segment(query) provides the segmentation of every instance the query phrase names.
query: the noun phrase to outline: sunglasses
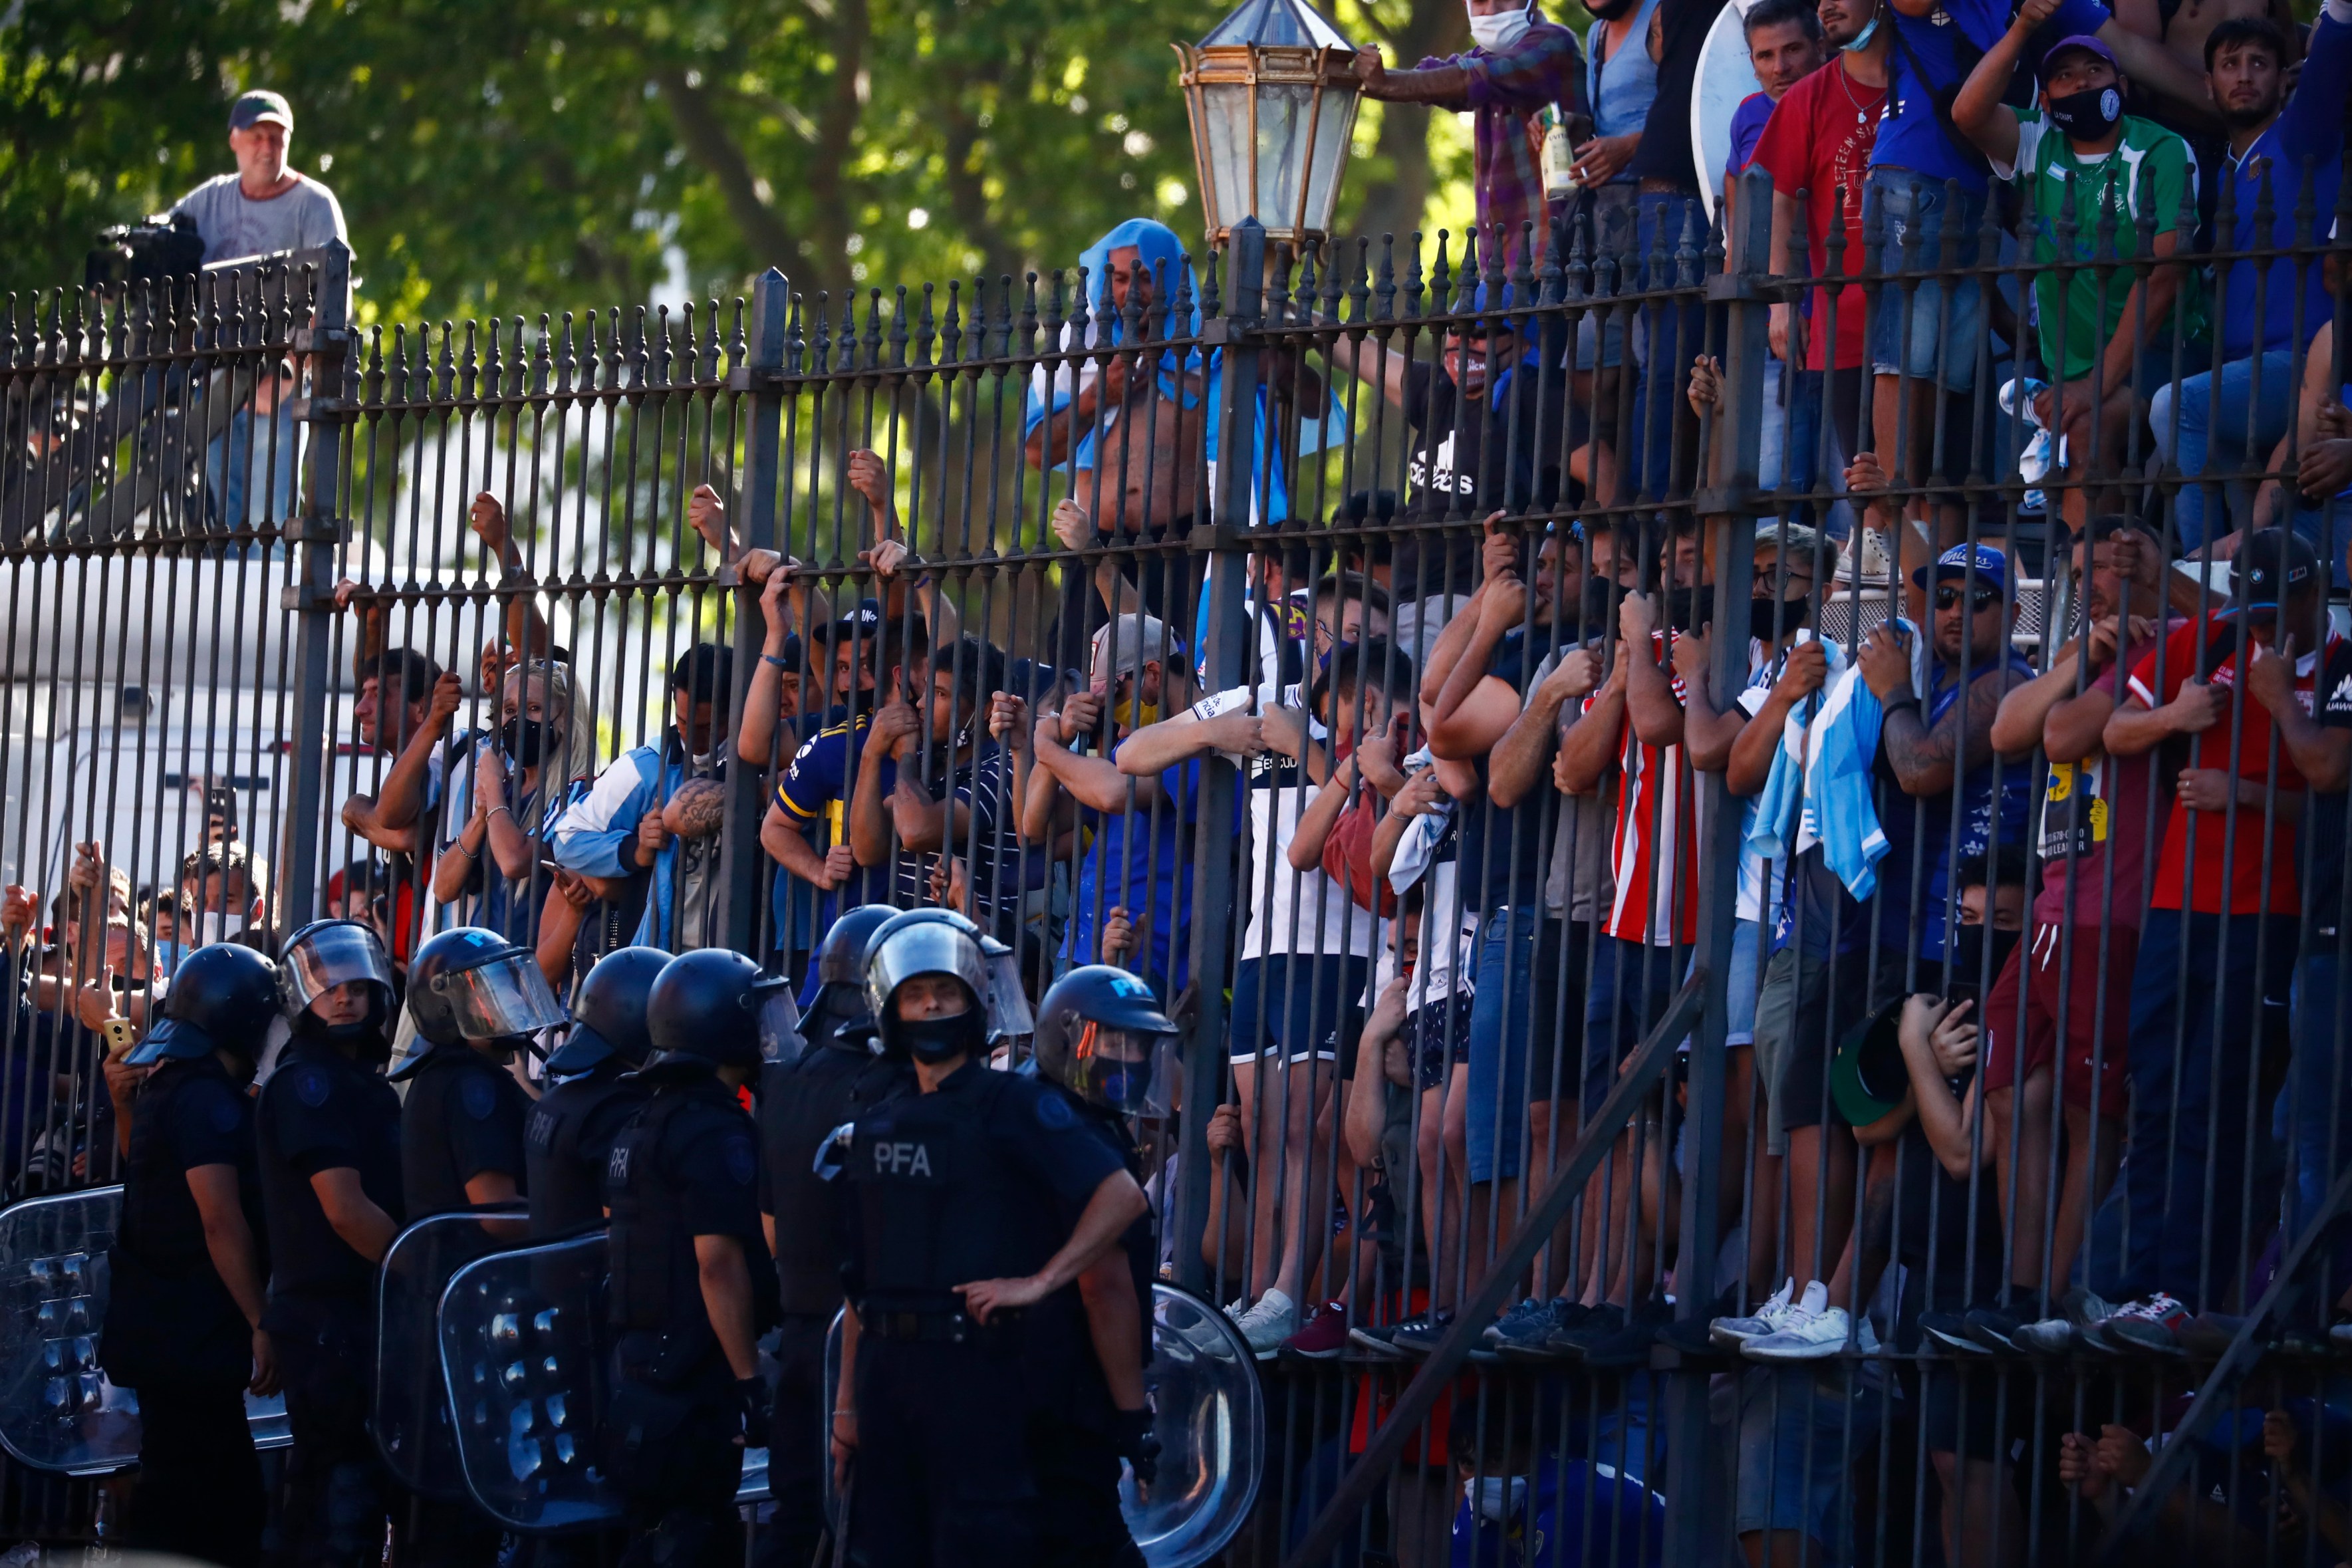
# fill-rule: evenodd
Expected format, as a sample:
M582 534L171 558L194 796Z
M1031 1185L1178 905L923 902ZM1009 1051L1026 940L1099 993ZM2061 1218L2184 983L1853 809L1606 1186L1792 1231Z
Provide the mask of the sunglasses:
M1948 610L1959 606L1965 598L1974 611L1981 612L2000 604L2001 597L2000 590L1990 587L1981 587L1969 594L1956 586L1944 586L1937 589L1934 601L1937 610Z

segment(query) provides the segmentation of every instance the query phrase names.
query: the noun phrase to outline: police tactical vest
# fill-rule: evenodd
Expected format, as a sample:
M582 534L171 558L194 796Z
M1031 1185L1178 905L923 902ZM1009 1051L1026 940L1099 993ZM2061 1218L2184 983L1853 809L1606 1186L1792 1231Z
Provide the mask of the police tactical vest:
M554 1236L595 1223L603 1218L604 1165L601 1160L592 1163L580 1148L580 1137L590 1120L616 1098L644 1096L640 1086L622 1082L626 1065L610 1058L589 1072L549 1089L531 1108L525 1124L525 1144L530 1236L535 1238Z
M482 1120L512 1112L502 1101L520 1090L504 1068L468 1047L435 1047L414 1074L401 1127L404 1194L409 1221L473 1207L451 1153L449 1119L460 1115Z
M616 1138L604 1173L604 1205L610 1210L609 1321L617 1330L682 1333L688 1341L712 1342L691 1230L682 1211L683 1187L671 1163L678 1152L732 1134L749 1139L752 1131L733 1096L715 1077L661 1089L649 1100ZM740 1240L753 1293L755 1331L762 1331L774 1321L776 1308L774 1271L757 1227Z
M908 1093L857 1121L848 1164L855 1237L845 1283L863 1311L954 1311L961 1309L952 1287L980 1279L1027 1276L1050 1258L1051 1247L1040 1251L1040 1193L1005 1161L984 1130L1000 1117L1029 1115L1025 1105L1005 1103L1016 1081L1008 1075L983 1071L977 1085L961 1093Z
M819 1148L833 1130L902 1089L913 1092L908 1074L864 1053L833 1046L814 1046L794 1062L770 1068L758 1117L775 1232L775 1260L783 1311L829 1317L843 1301L840 1268L844 1194L838 1184L819 1178L813 1169Z
M132 1127L125 1169L122 1216L110 1258L111 1297L104 1327L102 1361L114 1381L128 1387L162 1382L241 1384L250 1373L250 1338L247 1321L211 1260L183 1165L166 1131L178 1099L209 1077L241 1100L243 1094L214 1060L163 1063L149 1079L132 1108ZM240 1199L255 1240L257 1261L267 1278L267 1228L260 1210L257 1174L242 1168ZM217 1107L223 1115L239 1110L234 1100L221 1100Z

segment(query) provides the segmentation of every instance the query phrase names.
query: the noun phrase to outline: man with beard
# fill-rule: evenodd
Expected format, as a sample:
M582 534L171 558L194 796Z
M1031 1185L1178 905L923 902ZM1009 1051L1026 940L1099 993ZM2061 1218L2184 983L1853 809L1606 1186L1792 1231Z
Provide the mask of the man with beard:
M2284 434L2294 406L2296 352L2315 324L2330 319L2333 305L2315 258L2291 256L2291 247L2309 244L2301 212L2333 213L2343 172L2339 146L2344 103L2352 88L2352 0L2325 5L2292 95L2283 72L2293 57L2287 37L2268 18L2233 18L2214 28L2204 46L2209 92L2228 132L2230 157L2213 174L2231 229L2220 251L2243 258L2257 248L2280 247L2270 260L2228 260L2217 284L2221 365L2157 391L2149 410L2159 452L2189 478L2212 468L2241 469ZM2185 485L2178 494L2179 541L2189 551L2230 530L2215 497L2202 485ZM2230 504L2243 509L2248 499L2236 485Z

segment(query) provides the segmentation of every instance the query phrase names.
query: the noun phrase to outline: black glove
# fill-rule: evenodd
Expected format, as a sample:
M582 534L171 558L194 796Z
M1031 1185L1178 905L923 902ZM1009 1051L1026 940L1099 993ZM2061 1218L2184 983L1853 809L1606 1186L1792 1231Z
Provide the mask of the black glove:
M738 1381L736 1385L741 1415L743 1437L746 1447L751 1448L766 1448L770 1446L772 1393L763 1377L756 1376Z
M1162 1448L1154 1430L1152 1411L1146 1408L1132 1411L1121 1410L1115 1413L1114 1451L1129 1461L1139 1484L1147 1487L1156 1481L1158 1462Z

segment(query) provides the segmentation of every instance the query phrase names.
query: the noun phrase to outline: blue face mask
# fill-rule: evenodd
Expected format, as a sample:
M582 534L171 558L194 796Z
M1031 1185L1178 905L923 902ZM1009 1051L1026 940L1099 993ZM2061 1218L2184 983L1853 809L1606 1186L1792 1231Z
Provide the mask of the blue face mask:
M1879 16L1874 11L1872 19L1856 37L1843 47L1845 51L1852 52L1863 50L1868 47L1879 24Z
M154 975L166 977L175 972L186 954L186 945L177 941L156 941L152 945L152 954Z

